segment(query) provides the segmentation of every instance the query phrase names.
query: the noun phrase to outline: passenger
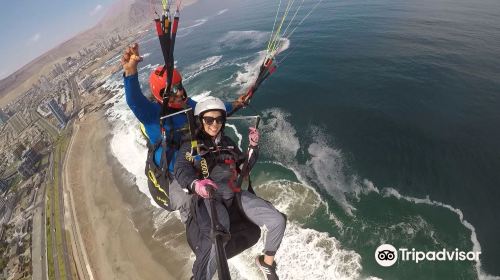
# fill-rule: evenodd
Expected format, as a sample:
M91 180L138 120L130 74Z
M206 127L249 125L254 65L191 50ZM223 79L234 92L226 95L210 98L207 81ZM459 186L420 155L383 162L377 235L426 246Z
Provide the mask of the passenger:
M180 149L180 156L177 157L174 172L175 180L188 192L197 195L193 197L191 218L196 220L194 228L188 223L187 229L188 240L196 256L192 271L195 280L212 279L216 269L216 248L211 236L211 230L209 200L209 188L215 189L214 193L218 220L227 232L231 232L231 226L229 209L234 209L233 204L238 203L238 209L243 213L243 217L248 219L257 226L268 228L264 246L264 254L256 257L256 263L267 279L278 279L274 257L281 243L286 225L286 217L281 213L269 202L246 190L242 190L237 184L238 177L244 172L248 172L257 160L259 134L256 128L251 127L249 135L249 153L243 153L231 139L223 134L227 115L227 107L220 99L213 97L209 98L197 104L194 112L198 125L196 136L200 149L199 157L193 155L190 143L184 143ZM247 160L249 169L242 171L242 165ZM229 244L234 237L232 234Z

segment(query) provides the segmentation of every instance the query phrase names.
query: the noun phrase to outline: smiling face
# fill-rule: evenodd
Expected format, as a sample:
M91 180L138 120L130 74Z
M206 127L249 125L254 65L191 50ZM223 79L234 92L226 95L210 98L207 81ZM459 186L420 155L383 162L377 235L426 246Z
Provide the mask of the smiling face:
M213 110L215 111L209 111L203 114L202 120L203 124L203 127L204 131L212 137L216 137L217 135L220 131L225 120L225 119L221 112L217 110Z

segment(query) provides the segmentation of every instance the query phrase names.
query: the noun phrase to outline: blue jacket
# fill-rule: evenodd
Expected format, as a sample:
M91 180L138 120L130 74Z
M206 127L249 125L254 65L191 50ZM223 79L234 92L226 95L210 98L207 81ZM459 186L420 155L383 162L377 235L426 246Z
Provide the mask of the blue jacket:
M124 83L126 102L138 120L144 125L147 136L151 144L159 143L161 140L160 122L161 106L159 103L150 101L142 93L137 74L129 76L124 76ZM177 130L186 126L187 124L187 118L186 114L179 114L165 120L164 125L167 135L169 135L172 123L175 132L174 134L174 138L179 144L183 134ZM175 150L169 165L169 171L173 173L178 150ZM161 145L155 152L155 162L158 167L160 164L162 149ZM189 97L186 104L194 109L197 103ZM228 102L225 102L227 112L232 111L232 104Z

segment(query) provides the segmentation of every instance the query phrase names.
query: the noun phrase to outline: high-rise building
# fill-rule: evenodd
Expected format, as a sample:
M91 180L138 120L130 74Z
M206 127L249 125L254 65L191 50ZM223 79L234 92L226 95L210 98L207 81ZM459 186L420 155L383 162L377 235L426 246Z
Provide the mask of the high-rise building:
M37 167L36 164L40 161L41 157L40 156L37 152L32 149L27 150L22 156L22 161L20 165L18 167L18 171L23 177L24 178L28 178L32 176L37 171Z
M21 158L25 150L26 149L24 145L20 144L19 143L13 151L14 156L17 158Z
M7 201L6 199L0 196L0 212L4 212L2 211L1 211L5 205ZM4 188L2 184L3 182L2 178L1 180L0 178L0 191L3 191Z
M40 154L41 153L49 146L42 140L44 139L40 139L34 144L32 148L35 152Z
M22 156L22 160L29 163L33 165L38 162L41 158L40 154L34 150L35 149L29 148Z
M30 164L26 162L22 162L18 167L18 172L20 173L22 177L26 179L32 176L36 171L35 166Z
M67 122L66 115L65 117L64 113L60 107L54 99L53 99L49 101L48 105L51 111L58 121L61 128L65 126Z
M86 75L84 78L77 83L78 87L82 93L88 90L91 86L93 82L93 80L90 76Z
M8 183L7 180L3 179L0 179L0 193L4 192L8 187ZM1 206L0 209L2 208ZM1 196L0 198L1 200Z
M8 121L9 117L0 107L0 124L6 123Z

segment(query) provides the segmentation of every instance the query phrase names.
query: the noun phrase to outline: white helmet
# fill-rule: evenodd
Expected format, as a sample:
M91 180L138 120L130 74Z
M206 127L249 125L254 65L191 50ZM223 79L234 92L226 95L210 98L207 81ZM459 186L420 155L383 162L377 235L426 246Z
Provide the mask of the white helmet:
M219 98L215 97L209 97L198 103L197 104L194 111L194 115L197 116L207 111L216 110L220 110L225 112L223 113L226 113L226 109L225 105Z

